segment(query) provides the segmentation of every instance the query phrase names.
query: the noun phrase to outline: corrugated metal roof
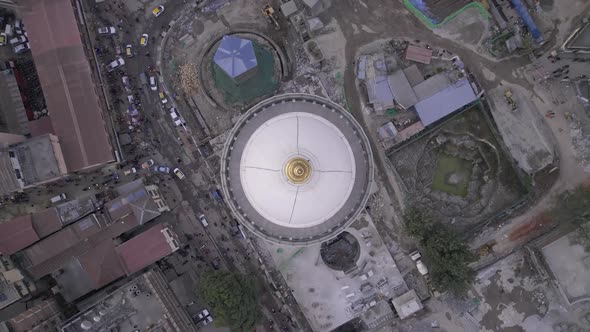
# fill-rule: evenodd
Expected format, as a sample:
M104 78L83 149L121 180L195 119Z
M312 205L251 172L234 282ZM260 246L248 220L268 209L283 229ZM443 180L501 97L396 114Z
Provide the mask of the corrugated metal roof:
M214 56L214 62L230 76L230 77L235 78L257 66L257 60L254 51L252 41L229 35L223 36L223 38Z
M404 107L408 108L414 105L419 101L416 95L404 73L402 70L398 70L392 74L388 76L388 82L395 101Z
M155 226L120 245L115 248L123 263L127 275L130 275L157 261L173 252L173 250L168 243L162 231L164 227L161 223Z
M387 76L377 76L373 79L369 79L366 84L368 95L369 103L373 105L373 108L377 111L382 111L386 109L394 106L394 98L391 90L389 84Z
M71 1L67 0L23 0L23 6L28 9L23 11L23 20L26 27L34 61L50 115L53 130L59 139L69 173L114 161L114 157L109 138L105 127L101 109L92 76L92 72L83 45Z
M405 55L406 60L409 60L425 64L430 64L432 57L432 50L431 50L413 45L408 45Z
M440 73L427 79L413 87L415 93L419 101L426 99L439 92L451 85L451 81L445 73Z
M0 223L0 254L5 255L11 255L29 246L39 240L39 238L33 227L30 215L23 215L4 222Z
M9 323L12 328L11 330L15 332L21 332L42 331L45 329L35 328L35 327L40 325L48 319L54 316L60 312L59 306L53 297L34 306L14 317L10 319Z
M60 218L56 208L54 207L47 209L43 210L32 215L32 222L35 230L40 238L43 238L57 231L62 228L62 226Z
M467 78L457 82L443 90L424 100L416 104L415 108L424 126L427 126L435 122L469 104L477 99L477 97Z
M115 250L115 245L114 241L109 239L104 241L82 254L75 257L63 267L63 272L54 278L63 288L62 294L67 301L71 302L80 297L94 290L99 289L105 286L119 278L125 276L125 272L118 256Z

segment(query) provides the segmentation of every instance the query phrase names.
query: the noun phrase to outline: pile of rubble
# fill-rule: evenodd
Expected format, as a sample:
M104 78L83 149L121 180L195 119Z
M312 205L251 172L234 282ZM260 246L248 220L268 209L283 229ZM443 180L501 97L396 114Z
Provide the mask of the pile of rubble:
M585 171L590 173L590 135L584 133L582 128L580 122L574 119L569 123L570 135L574 149L573 151L576 157L580 162Z

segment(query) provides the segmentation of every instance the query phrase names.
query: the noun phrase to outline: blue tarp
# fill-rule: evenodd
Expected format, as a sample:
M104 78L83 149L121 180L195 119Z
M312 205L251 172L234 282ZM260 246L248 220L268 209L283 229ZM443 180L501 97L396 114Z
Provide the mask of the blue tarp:
M528 10L521 0L511 0L512 3L519 15L523 20L528 29L532 36L535 41L540 44L544 42L544 39L541 32L536 25L534 21L528 12Z
M409 0L410 3L417 9L425 15L431 22L431 23L436 24L440 23L439 19L438 19L432 15L428 6L423 0Z

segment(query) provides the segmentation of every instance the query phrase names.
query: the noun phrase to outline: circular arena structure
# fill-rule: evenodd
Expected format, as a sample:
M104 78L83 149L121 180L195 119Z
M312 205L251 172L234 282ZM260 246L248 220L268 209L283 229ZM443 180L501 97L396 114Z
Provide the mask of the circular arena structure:
M307 245L321 242L336 236L354 221L364 209L369 196L374 170L373 156L368 139L359 124L345 109L327 99L305 94L286 94L272 97L252 107L239 121L230 132L224 148L221 163L222 190L233 213L242 224L260 237L280 244Z

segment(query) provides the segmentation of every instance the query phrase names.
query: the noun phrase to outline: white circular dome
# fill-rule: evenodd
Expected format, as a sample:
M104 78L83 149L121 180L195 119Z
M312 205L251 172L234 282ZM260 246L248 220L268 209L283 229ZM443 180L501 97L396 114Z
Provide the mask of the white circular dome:
M340 130L328 120L310 113L294 112L277 116L267 121L253 133L244 148L240 162L242 187L246 196L254 208L269 221L287 227L299 228L317 225L331 218L345 203L353 188L355 173L355 158L349 143ZM286 164L298 157L308 162L310 167L309 179L301 183L291 182L286 171Z
M260 237L280 244L306 245L324 241L337 235L354 221L364 209L369 196L369 190L373 177L373 160L369 142L361 127L347 111L338 105L324 98L303 94L286 94L272 97L257 104L241 117L229 134L221 158L221 188L226 202L239 222Z

